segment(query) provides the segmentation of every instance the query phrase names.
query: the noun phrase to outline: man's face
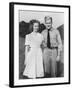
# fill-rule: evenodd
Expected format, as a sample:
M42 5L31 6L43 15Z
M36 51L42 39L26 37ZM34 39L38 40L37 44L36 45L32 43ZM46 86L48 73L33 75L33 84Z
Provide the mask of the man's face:
M52 27L52 23L51 19L46 19L45 24L47 29L51 29Z

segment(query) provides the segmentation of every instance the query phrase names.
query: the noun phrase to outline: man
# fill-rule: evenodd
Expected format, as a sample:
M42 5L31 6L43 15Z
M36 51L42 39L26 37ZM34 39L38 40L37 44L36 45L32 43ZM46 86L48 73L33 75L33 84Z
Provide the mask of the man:
M60 55L62 48L62 43L60 35L58 30L53 28L52 25L53 21L52 23L52 17L47 16L43 19L45 19L45 24L46 28L43 32L42 30L42 34L44 37L44 48L43 53L44 61L44 65L45 75L48 77L49 74L51 77L56 77L56 61L59 61L60 59Z

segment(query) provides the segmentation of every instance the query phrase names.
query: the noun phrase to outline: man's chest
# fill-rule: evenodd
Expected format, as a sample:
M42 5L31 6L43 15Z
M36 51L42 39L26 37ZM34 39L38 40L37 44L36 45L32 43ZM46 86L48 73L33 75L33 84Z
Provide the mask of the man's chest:
M56 40L57 36L56 32L54 31L47 31L44 35L45 40L48 40L48 35L49 35L51 41L52 40ZM49 34L48 34L48 33L49 33Z

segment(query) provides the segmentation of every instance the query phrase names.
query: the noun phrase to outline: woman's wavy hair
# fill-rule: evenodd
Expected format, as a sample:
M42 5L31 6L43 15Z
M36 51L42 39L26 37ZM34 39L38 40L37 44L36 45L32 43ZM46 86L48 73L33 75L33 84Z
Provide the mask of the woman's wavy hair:
M29 24L29 29L30 33L33 32L33 25L34 23L38 23L39 25L39 29L40 29L40 22L37 20L34 19L30 21ZM39 30L38 30L38 31L39 31Z

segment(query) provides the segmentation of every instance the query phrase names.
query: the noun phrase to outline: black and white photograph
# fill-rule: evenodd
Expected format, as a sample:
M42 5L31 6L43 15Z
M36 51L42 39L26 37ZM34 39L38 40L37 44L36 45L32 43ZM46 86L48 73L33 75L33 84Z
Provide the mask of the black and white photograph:
M11 22L10 29L13 30L11 36L12 40L15 40L11 42L13 46L14 49L12 53L11 52L11 57L13 57L10 61L10 82L10 86L26 86L31 85L29 86L44 85L48 85L64 84L64 83L68 84L70 81L70 69L69 46L69 35L70 29L69 22L70 24L69 17L69 11L70 7L68 6L63 6L45 5L47 6L40 4L33 4L15 3L11 3L10 20L13 20L9 22ZM13 37L12 35L13 33ZM12 83L11 81L12 79ZM12 16L13 15L15 16Z
M64 45L64 13L60 12L56 13L58 12L48 12L32 11L19 11L20 18L19 25L19 68L20 72L19 70L20 80L22 77L22 79L26 76L28 78L35 78L48 77L46 78L51 77L63 77L64 75L64 47L63 49ZM50 32L50 36L49 34Z

